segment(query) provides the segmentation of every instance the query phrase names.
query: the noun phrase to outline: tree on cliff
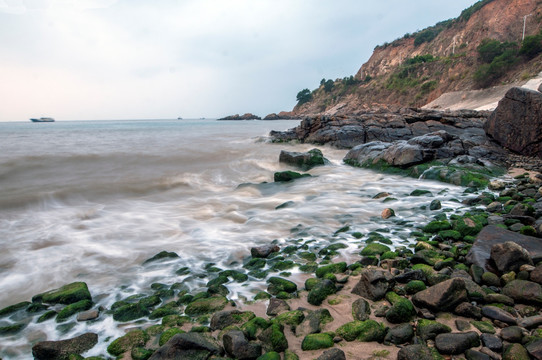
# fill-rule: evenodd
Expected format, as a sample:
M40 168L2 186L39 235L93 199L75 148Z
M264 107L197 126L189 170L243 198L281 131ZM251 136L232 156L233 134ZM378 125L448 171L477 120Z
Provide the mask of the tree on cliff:
M310 90L306 88L298 92L296 98L298 102L298 105L301 105L308 102L312 100L312 95Z

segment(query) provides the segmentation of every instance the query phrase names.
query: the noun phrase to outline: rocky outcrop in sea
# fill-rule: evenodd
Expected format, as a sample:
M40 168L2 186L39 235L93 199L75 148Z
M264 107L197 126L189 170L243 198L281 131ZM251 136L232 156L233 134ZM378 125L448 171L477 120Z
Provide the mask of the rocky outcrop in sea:
M242 115L237 114L228 116L221 118L217 119L220 120L261 120L261 117L258 116L251 113L246 113Z

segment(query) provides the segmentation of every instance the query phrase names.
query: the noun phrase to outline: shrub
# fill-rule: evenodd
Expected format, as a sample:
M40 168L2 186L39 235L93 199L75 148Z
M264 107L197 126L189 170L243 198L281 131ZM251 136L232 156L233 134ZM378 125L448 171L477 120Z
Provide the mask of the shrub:
M298 102L298 105L301 105L308 102L312 100L312 95L309 89L306 88L298 92L296 98Z
M425 63L435 61L436 59L433 55L429 54L425 54L427 55L418 55L412 58L409 58L405 60L405 64L407 65L411 65L421 63Z
M484 39L478 47L477 50L479 54L481 61L485 63L491 63L498 57L511 50L515 50L517 48L517 44L512 42L501 42L497 40L493 39Z
M324 87L324 91L327 92L331 92L334 86L334 81L330 79L326 81L325 81L323 85Z
M525 37L521 49L519 50L519 54L528 58L531 59L535 57L542 52L542 33L539 34Z

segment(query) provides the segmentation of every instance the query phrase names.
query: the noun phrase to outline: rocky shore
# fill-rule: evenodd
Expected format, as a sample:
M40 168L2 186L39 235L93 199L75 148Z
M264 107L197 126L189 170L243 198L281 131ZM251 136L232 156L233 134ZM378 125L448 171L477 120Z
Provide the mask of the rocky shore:
M170 285L154 282L146 292L120 300L107 308L101 307L86 284L78 282L36 295L29 301L12 305L0 310L0 336L17 336L30 322L51 323L67 328L75 322L88 322L111 319L115 325L124 325L125 335L115 339L100 339L98 334L88 333L58 341L36 341L31 349L35 359L86 359L82 356L100 343L107 345L102 354L87 359L350 359L542 359L542 181L540 175L521 172L516 177L502 176L514 157L483 130L489 114L470 112L443 113L409 109L394 113L374 113L354 118L306 118L297 129L273 135L276 141L320 142L351 149L344 160L351 165L374 168L381 171L439 180L464 186L464 194L453 201L464 205L456 210L444 205L445 192L434 193L422 187L405 196L427 199L420 211L431 211L432 221L417 226L401 221L399 210L393 208L394 195L384 192L373 194L372 198L390 204L375 221L382 225L378 230L363 234L346 225L332 233L327 247L314 246L314 240L303 236L303 229L291 229L296 238L282 248L273 242L253 249L236 269L221 269L211 263L206 266L207 291L193 293L181 282ZM282 152L278 160L297 170L275 173L275 182L290 182L311 175L299 172L327 164L324 154L317 148L305 153ZM265 280L267 287L251 299L231 299L230 287L250 284L258 279ZM144 262L158 265L180 256L173 252L161 251ZM399 231L403 234L405 245L395 247L388 236ZM192 269L180 267L173 276L189 274ZM350 244L357 244L359 249L352 252Z

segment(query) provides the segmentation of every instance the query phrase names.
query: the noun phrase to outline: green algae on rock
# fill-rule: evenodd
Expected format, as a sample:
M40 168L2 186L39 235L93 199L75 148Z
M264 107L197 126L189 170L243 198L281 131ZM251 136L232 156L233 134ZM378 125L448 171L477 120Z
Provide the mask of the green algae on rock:
M147 333L142 330L132 330L123 336L114 340L107 348L107 352L114 356L118 356L122 354L127 351L131 350L136 347L140 347L144 346L149 339Z
M224 296L212 296L214 297L199 299L194 301L187 305L185 310L185 314L192 316L197 316L201 315L208 314L221 310L227 305L228 301Z
M88 288L87 284L83 282L75 282L63 286L60 288L52 290L36 295L32 298L32 302L35 302L51 304L62 304L67 305L83 300L88 300L92 301L92 298Z
M329 348L334 346L333 338L330 334L324 333L319 333L317 334L312 334L306 335L302 342L301 347L303 351L315 350Z

